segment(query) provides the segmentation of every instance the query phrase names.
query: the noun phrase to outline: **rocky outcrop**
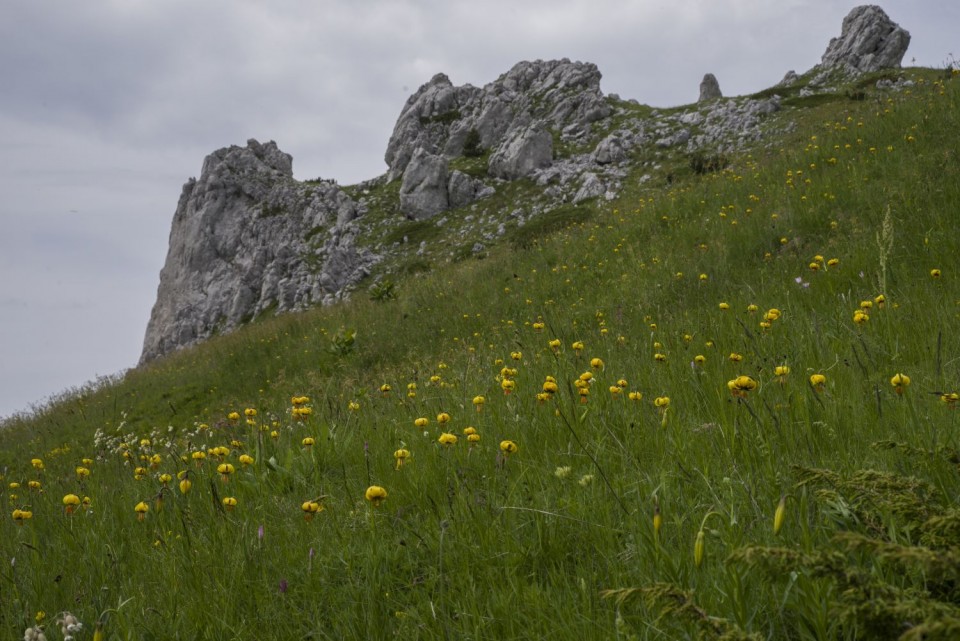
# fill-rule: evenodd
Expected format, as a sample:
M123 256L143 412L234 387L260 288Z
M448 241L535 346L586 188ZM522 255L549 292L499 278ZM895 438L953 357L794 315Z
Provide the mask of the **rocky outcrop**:
M552 162L553 150L553 143L551 134L538 124L533 124L526 127L513 129L503 142L491 156L489 160L489 173L494 176L508 180L512 180L530 175L536 170L549 166Z
M401 176L418 148L450 158L461 156L468 135L473 129L479 134L480 146L501 158L509 151L503 145L515 145L519 133L537 122L544 131L561 130L571 125L581 127L610 115L613 111L599 88L601 75L594 64L563 60L520 62L496 80L479 89L470 85L454 87L446 75L438 74L408 99L396 123L385 154L388 181Z
M448 187L448 167L447 160L439 155L432 154L419 147L414 153L403 176L399 197L401 211L409 217L418 220L431 217L449 208Z
M716 77L711 72L704 75L700 85L699 97L698 102L704 102L713 100L723 97Z
M844 18L840 37L832 39L822 57L821 67L840 67L851 72L864 73L892 67L899 67L910 42L910 34L890 19L880 7L873 5L857 6Z
M292 178L292 159L272 142L263 144L251 139L245 147L233 146L216 151L205 158L200 176L185 183L173 218L167 258L161 273L157 297L146 332L141 361L146 362L181 347L233 328L267 310L286 311L339 299L377 263L378 257L355 246L353 220L362 213L355 202L330 181L299 183Z
M170 235L170 247L144 343L142 362L234 327L265 312L293 310L343 299L384 256L405 256L407 237L396 241L401 220L362 220L367 206L386 216L396 208L395 191L380 188L400 177L399 210L410 219L422 220L437 216L436 226L449 224L452 218L438 214L452 208L463 208L462 221L476 231L471 253L479 256L512 225L521 226L531 217L558 205L601 198L611 200L627 186L648 183L665 162L685 153L722 154L754 144L783 123L767 118L782 107L780 97L763 91L758 98L723 98L714 75L705 75L698 104L665 112L603 95L596 65L566 60L522 62L483 87L454 86L448 77L438 73L406 101L386 149L387 174L350 189L361 200L357 203L332 181L297 182L292 176L292 159L272 142L220 149L206 157L200 177L187 181L177 207ZM790 71L781 82L785 95L838 91L834 80L901 63L910 36L875 6L855 8L844 20L841 36L832 40L819 66L800 76ZM539 189L530 211L518 208L501 219L502 201L488 209L475 202L495 192L493 184L525 177ZM882 78L876 87L891 90L909 86L910 80ZM362 238L358 234L373 227L392 229L391 234ZM421 240L415 255L427 255L427 242ZM374 245L378 255L360 246Z

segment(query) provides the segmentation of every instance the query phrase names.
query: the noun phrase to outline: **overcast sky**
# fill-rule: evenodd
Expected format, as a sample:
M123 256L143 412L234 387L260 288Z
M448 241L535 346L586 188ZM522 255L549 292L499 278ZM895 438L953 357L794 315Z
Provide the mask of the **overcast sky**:
M725 95L752 93L778 82L789 68L803 71L815 65L855 2L828 0L361 0L0 0L0 417L12 414L63 390L136 365L165 257L171 220L184 181L198 174L204 157L214 149L252 139L274 140L292 156L297 179L333 178L347 185L384 173L383 156L392 127L407 97L439 71L457 84L485 85L520 60L566 58L596 63L603 74L602 90L659 107L695 102L703 73L714 72ZM881 6L913 36L904 64L944 66L954 49L960 10L957 0L889 0Z

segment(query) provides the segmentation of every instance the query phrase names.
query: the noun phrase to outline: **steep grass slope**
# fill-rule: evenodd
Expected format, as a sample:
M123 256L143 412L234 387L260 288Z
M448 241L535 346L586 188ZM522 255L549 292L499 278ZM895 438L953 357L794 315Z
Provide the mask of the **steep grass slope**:
M900 91L835 96L788 110L798 128L780 143L732 158L729 168L700 176L684 170L624 191L617 200L561 211L537 233L520 230L479 259L463 258L396 280L396 294L258 323L71 396L9 424L0 435L0 459L8 512L0 522L0 637L17 638L33 624L60 639L57 614L68 610L105 639L573 638L954 638L960 629L958 480L960 412L960 240L956 231L960 189L960 80L940 71L912 70L916 85Z

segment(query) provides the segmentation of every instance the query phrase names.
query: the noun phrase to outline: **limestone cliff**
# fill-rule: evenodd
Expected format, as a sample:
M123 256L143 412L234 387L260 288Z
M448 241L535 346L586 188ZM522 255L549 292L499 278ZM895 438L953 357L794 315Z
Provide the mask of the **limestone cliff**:
M216 151L205 158L199 179L190 179L183 188L172 224L167 258L160 275L158 293L145 336L141 363L232 328L267 310L287 311L335 300L367 273L366 269L377 261L377 256L354 247L352 221L360 212L356 203L330 181L302 183L292 179L292 158L279 150L274 142L262 144L250 139L245 147L233 146Z

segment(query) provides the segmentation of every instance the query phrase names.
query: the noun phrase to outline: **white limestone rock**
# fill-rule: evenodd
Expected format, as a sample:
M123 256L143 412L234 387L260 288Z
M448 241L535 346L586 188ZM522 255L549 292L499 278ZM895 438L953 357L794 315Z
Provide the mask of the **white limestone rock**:
M145 335L141 360L142 364L181 347L195 343L217 333L228 331L269 309L284 311L307 307L329 297L336 300L361 279L380 258L367 250L357 250L348 231L360 212L355 202L330 181L300 183L292 178L292 159L272 142L249 141L245 147L232 146L212 152L204 161L199 179L190 179L183 188L172 223L167 257L161 273L157 297Z
M843 20L840 36L832 39L822 57L821 67L839 67L857 73L865 73L887 68L898 68L910 43L910 33L891 20L881 7L873 5L864 5L853 8Z
M399 195L401 211L412 219L420 220L432 217L448 208L449 202L447 186L448 178L448 163L444 157L430 153L422 148L418 148L414 153L404 172Z

